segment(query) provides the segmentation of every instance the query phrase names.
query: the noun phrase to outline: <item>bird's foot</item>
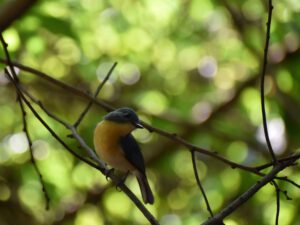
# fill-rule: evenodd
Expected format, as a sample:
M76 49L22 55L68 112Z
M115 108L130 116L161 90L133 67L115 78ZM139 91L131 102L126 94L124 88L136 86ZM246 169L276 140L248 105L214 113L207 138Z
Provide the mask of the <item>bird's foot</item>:
M114 172L114 168L110 169L109 169L105 171L106 180L108 180L108 179Z

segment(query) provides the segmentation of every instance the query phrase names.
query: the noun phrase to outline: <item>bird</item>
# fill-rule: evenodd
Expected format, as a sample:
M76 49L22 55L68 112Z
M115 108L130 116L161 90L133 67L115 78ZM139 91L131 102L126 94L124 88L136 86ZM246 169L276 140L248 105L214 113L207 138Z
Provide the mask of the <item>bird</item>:
M115 110L105 115L103 120L98 123L94 131L94 144L95 150L100 159L109 165L114 169L128 173L129 172L136 176L141 192L142 198L145 204L154 204L154 197L147 178L145 167L144 159L139 146L137 142L131 133L134 130L138 128L144 128L139 119L135 111L130 108L124 107Z

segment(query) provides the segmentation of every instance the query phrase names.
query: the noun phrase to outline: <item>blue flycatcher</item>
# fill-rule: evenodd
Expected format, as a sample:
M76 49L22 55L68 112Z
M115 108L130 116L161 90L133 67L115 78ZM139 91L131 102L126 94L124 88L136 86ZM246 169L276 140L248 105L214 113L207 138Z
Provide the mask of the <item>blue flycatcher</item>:
M96 127L94 133L94 144L97 155L112 167L118 170L126 172L130 172L136 176L140 187L143 200L146 203L154 204L154 198L148 182L145 170L144 159L141 153L140 148L137 142L131 134L131 132L137 128L143 128L137 115L131 108L120 108L107 114L101 122Z

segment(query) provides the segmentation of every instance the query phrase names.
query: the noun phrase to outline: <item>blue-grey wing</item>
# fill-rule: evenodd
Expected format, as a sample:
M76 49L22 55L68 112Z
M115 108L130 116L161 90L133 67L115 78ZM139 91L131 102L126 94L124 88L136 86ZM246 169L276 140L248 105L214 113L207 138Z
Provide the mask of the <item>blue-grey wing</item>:
M145 174L145 170L144 159L139 146L137 142L131 134L128 135L124 137L122 137L120 143L125 155L125 158L136 168L141 172L144 174Z

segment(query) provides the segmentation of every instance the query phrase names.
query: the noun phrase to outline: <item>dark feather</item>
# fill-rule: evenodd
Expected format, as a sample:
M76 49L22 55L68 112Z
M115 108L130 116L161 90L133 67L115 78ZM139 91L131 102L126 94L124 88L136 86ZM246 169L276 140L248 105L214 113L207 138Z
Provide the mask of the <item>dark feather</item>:
M145 175L145 168L144 159L141 152L140 148L137 142L131 134L121 138L120 142L123 152L124 150L125 157L136 169L144 175Z

